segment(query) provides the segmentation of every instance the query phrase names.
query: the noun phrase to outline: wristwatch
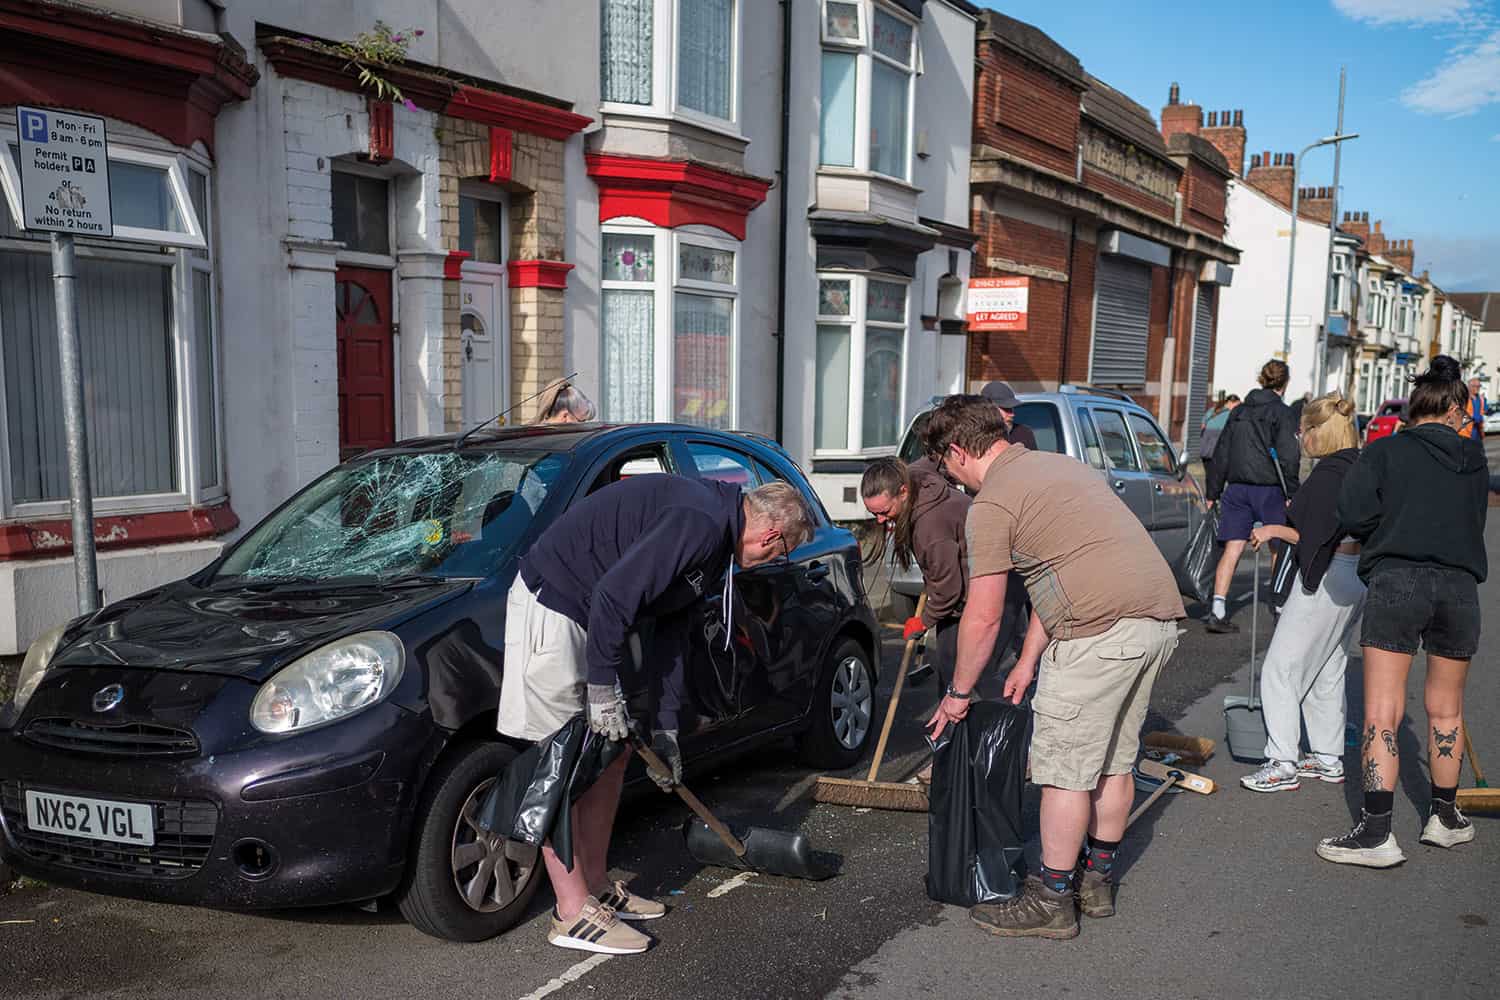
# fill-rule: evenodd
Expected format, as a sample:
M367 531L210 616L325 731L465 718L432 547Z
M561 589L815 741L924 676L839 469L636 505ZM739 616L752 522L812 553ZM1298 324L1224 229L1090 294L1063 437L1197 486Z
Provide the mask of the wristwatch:
M950 682L944 696L964 700L969 700L972 696L972 692L958 692Z

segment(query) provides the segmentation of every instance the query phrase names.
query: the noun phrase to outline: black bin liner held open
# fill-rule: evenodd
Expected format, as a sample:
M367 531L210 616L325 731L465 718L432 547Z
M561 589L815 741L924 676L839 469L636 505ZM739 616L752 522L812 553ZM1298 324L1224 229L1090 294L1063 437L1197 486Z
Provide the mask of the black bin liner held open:
M1020 822L1031 727L1031 710L1004 702L975 702L962 722L948 728L936 742L930 798L927 894L936 901L967 906L1009 898L1017 892L1021 882L1025 839Z

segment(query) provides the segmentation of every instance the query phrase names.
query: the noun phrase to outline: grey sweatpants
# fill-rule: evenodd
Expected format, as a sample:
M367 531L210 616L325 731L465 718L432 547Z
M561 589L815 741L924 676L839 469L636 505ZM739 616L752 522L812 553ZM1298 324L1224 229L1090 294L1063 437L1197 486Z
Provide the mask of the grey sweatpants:
M1279 619L1261 670L1261 696L1268 736L1265 754L1272 761L1294 763L1299 759L1300 733L1305 722L1310 751L1328 765L1340 763L1344 749L1346 704L1345 697L1346 642L1358 625L1367 590L1357 575L1358 555L1336 555L1315 593L1308 594L1296 583Z

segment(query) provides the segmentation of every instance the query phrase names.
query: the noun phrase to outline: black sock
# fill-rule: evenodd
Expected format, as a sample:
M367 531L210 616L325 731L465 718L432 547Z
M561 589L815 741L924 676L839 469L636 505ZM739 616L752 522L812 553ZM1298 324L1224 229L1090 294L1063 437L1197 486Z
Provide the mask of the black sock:
M1435 805L1441 803L1452 806L1456 799L1457 786L1440 786L1434 783L1431 786L1431 796Z
M1121 841L1106 841L1089 835L1085 852L1087 869L1108 877L1112 873L1113 863Z
M1072 892L1074 884L1074 870L1061 871L1053 870L1042 864L1039 873L1039 877L1043 884L1055 892L1060 893Z
M1363 807L1365 812L1372 815L1385 815L1391 813L1393 807L1394 791L1365 791Z

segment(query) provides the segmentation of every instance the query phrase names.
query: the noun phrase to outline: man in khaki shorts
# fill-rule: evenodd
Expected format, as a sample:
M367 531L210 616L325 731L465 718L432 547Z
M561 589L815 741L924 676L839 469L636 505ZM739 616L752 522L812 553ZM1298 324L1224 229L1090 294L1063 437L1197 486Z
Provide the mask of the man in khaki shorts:
M1070 938L1079 934L1077 909L1099 918L1115 912L1111 869L1133 799L1133 767L1154 681L1177 645L1183 609L1172 574L1142 525L1095 470L1067 456L1010 447L1003 418L982 396L954 396L934 410L926 432L929 453L941 455L948 474L976 493L966 524L970 577L969 599L960 622L955 679L931 720L934 735L965 716L974 684L989 659L1001 619L1007 572L1021 572L1035 608L1020 659L1007 678L1004 695L1019 705L1035 676L1034 723L1030 758L1031 780L1042 787L1041 822L1042 865L1010 902L973 907L971 918L994 935Z
M633 737L623 691L643 690L649 703L651 744L672 773L647 772L667 792L681 778L678 717L686 698L686 672L693 612L709 595L722 594L726 614L733 614L733 566L747 569L784 556L811 537L815 522L799 490L781 481L742 494L737 485L666 475L646 475L611 484L576 503L550 525L523 558L507 602L504 665L497 728L511 738L533 741L545 738L585 710L590 730L612 741ZM646 951L651 939L626 923L660 918L667 911L661 903L638 896L607 877L607 852L629 754L620 754L573 805L574 867L567 868L547 841L541 851L557 900L547 940L559 947L605 954L631 954ZM647 622L654 624L650 643L641 657L635 634Z

